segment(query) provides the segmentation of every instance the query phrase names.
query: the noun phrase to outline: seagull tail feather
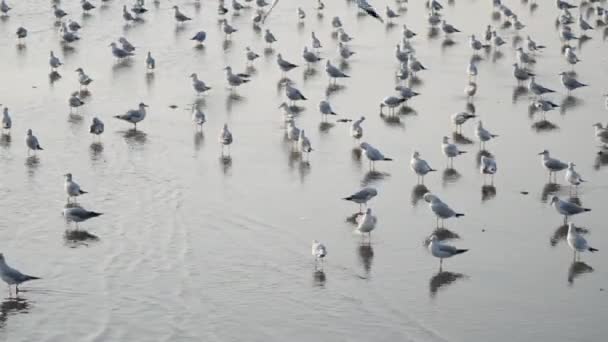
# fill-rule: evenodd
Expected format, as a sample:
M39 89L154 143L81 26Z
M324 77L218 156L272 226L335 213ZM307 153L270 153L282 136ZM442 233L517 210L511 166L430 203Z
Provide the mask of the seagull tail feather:
M588 250L590 252L595 252L599 251L598 249L591 247L589 247Z
M456 213L455 216L456 218L465 216L465 214L460 213Z

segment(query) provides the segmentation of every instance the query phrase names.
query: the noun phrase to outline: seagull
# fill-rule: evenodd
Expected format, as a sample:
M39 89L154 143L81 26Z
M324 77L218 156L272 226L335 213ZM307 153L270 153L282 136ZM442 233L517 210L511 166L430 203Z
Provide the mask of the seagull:
M147 53L146 62L146 67L148 71L153 71L155 68L155 59L152 57L151 52L149 52Z
M73 92L75 93L72 93L68 101L69 107L70 107L70 111L71 113L73 108L78 108L84 105L86 103L82 101L78 95L78 92Z
M490 133L489 131L484 128L481 119L477 124L475 132L475 136L479 139L481 148L485 148L485 143L490 140L496 137L498 137L498 135Z
M312 240L312 254L315 259L315 265L317 264L320 259L323 263L323 261L327 254L327 252L326 248L323 244L316 240Z
M385 13L387 18L389 22L389 24L392 20L393 19L398 18L400 15L397 13L387 5L386 7L386 11Z
M555 91L551 89L545 87L535 82L535 76L531 76L528 86L529 91L536 95L540 97L541 96L548 93L554 93Z
M202 127L205 122L206 122L206 118L205 114L198 108L193 111L192 118L193 123L197 126L198 129L202 130Z
M2 0L0 3L0 12L2 12L2 16L8 16L8 13L12 8L8 6L5 0Z
M558 9L562 9L560 10L567 9L571 9L576 8L579 6L572 5L565 1L561 0L557 0L557 5Z
M428 248L432 255L440 259L440 267L441 269L443 259L451 257L455 255L464 253L468 251L468 249L459 249L453 246L442 244L438 239L436 235L433 235L430 239L430 243Z
M347 197L343 198L343 200L345 200L353 202L359 204L360 208L359 211L362 212L362 207L364 204L367 208L367 202L376 196L377 196L378 191L374 188L370 187L366 187L351 195Z
M79 185L75 182L73 181L72 174L68 173L63 176L65 177L64 188L68 196L67 198L67 202L70 203L70 199L74 197L74 199L79 196L87 193L87 192L81 189Z
M76 41L80 39L78 35L74 32L72 32L67 28L66 23L62 23L62 29L61 27L62 35L62 42L64 43L68 43L68 44Z
M410 88L406 86L400 85L399 85L395 87L395 90L399 92L400 96L405 99L405 102L416 96L421 95Z
M308 154L313 151L310 141L305 135L305 133L304 129L300 129L299 135L297 143L298 149L300 153L304 153Z
M585 182L577 171L575 171L574 166L577 166L573 163L569 161L567 170L565 174L565 180L572 185L576 187L577 187L584 182Z
M192 83L194 89L198 95L202 94L211 89L211 88L206 85L204 81L198 79L197 73L193 73L189 76L192 78L193 85Z
M19 27L16 32L16 37L17 35L18 41L19 43L23 43L22 40L27 37L28 33L27 29L23 27Z
M0 253L0 278L9 285L9 293L10 291L10 286L15 285L17 295L19 291L18 286L22 283L27 281L41 279L37 277L24 274L19 271L8 266L2 253ZM2 3L4 4L4 0Z
M55 4L53 4L52 7L54 11L53 13L57 20L59 20L68 14L60 8Z
M480 166L479 171L480 169L480 173L484 175L484 182L485 180L485 175L491 175L491 180L493 184L494 175L497 171L497 167L496 160L493 158L487 157L483 155L481 157Z
M81 68L79 68L75 70L78 74L78 79L81 89L83 86L86 90L87 88L87 86L93 82L93 78L92 80L88 75L87 76L82 68Z
M490 47L490 45L481 43L481 41L477 40L475 37L475 35L471 35L469 39L469 44L471 48L475 51L478 51L482 49L486 49Z
M99 118L95 117L92 120L92 124L91 124L89 132L98 136L102 134L104 131L104 124Z
M370 163L370 169L374 171L374 165L376 161L391 161L394 159L386 157L377 149L366 142L361 142L360 147L364 152Z
M474 59L472 58L471 58L468 64L467 69L467 75L469 76L469 80L473 79L474 80L475 80L477 75L478 75L478 70Z
M569 222L568 225L567 241L570 248L574 250L574 256L575 258L577 253L588 251L593 253L599 250L589 246L586 240L576 229L573 223Z
M204 31L200 31L198 32L190 39L195 41L199 44L197 45L202 45L206 38L206 32Z
M516 58L522 66L523 65L533 64L537 62L536 61L531 55L525 52L524 52L522 47L518 47L516 50Z
M293 69L298 67L298 65L292 63L284 59L283 58L281 53L278 53L277 56L277 60L276 60L279 67L283 73L284 74Z
M228 39L231 37L232 33L234 33L238 31L237 29L230 25L226 19L222 19L220 23L223 25L223 31L225 34L226 39Z
M345 60L350 58L351 56L355 54L355 52L351 50L350 49L348 46L341 42L339 42L338 45L338 51L340 56Z
M81 0L81 6L84 12L87 13L91 10L96 8L96 6L95 6L88 1L86 0Z
M220 132L218 139L222 147L222 157L224 154L224 146L228 146L228 147L232 144L233 140L233 138L232 134L229 130L227 124L224 124Z
M410 168L417 174L419 183L422 181L424 184L424 177L427 173L437 171L429 166L429 165L425 160L420 158L420 154L418 151L414 151L410 163Z
M420 71L427 70L417 59L412 53L409 53L407 64L409 71L411 71L413 76L416 76L416 73Z
M393 116L395 112L395 108L399 106L406 101L406 99L402 97L393 96L389 96L385 98L384 98L382 102L380 104L380 110L381 114L384 107L388 107L389 109L389 115L393 114Z
M563 170L565 170L568 166L569 165L557 159L551 157L549 151L545 150L541 152L540 151L539 155L542 155L542 161L541 159L542 164L549 172L549 177L551 177L551 175Z
M4 133L5 130L10 132L10 130L12 126L12 122L11 118L9 114L9 110L6 106L3 110L2 127Z
M232 89L250 81L246 76L249 76L245 74L234 74L231 67L229 66L228 66L223 69L226 70L226 76L228 83Z
M297 13L299 20L304 20L306 16L306 14L302 8L300 7L297 8Z
M402 38L407 41L407 40L411 39L417 35L416 33L408 28L406 24L403 24L402 29Z
M103 215L102 213L87 210L79 206L75 205L67 205L63 210L63 214L67 222L74 222L76 226L76 229L78 229L78 223L83 222L89 219Z
M473 98L476 93L477 89L477 85L475 82L471 81L467 83L467 84L465 87L464 92L469 98Z
M325 7L325 5L321 0L317 0L317 9L318 11L322 11Z
M289 84L285 85L285 90L287 98L292 102L294 102L300 100L307 100L307 99L298 89L294 87Z
M67 27L72 31L76 32L80 30L82 28L80 24L77 22L71 19L69 19L68 22ZM63 24L62 25L63 27Z
M123 5L123 18L127 23L132 22L134 22L136 19L128 10L126 5Z
M579 62L582 62L574 52L574 49L570 47L568 47L565 49L564 56L567 62L573 66Z
M266 6L270 4L264 0L256 0L256 5L261 8Z
M312 45L313 49L317 50L323 47L320 41L316 36L314 31L312 32L311 33Z
M543 118L545 112L552 110L556 108L559 108L560 106L548 100L538 99L540 100L535 101L534 104L535 108L539 110L543 113Z
M361 234L368 233L368 239L371 238L371 233L375 228L377 221L377 217L372 214L372 208L367 208L365 213L361 216L357 216L358 224L356 230Z
M338 28L339 40L345 43L346 43L352 40L353 38L348 35L342 27Z
M580 82L573 77L568 74L562 71L559 75L561 76L561 81L564 86L568 91L568 93L573 90L583 87L587 86L589 85Z
M126 58L127 58L134 55L132 52L128 52L123 49L119 48L115 42L113 42L109 45L112 49L112 52L113 56L117 58L119 60Z
M492 31L492 42L495 48L496 49L505 44L507 44L506 43L502 37L498 36L497 32L496 31Z
M285 128L286 130L286 136L289 141L292 142L292 148L298 148L298 141L300 134L300 129L296 127L294 122L293 119L287 121L287 124Z
M450 162L453 163L453 158L465 153L467 153L467 151L460 151L456 145L449 142L449 138L446 136L444 136L442 141L442 145L441 146L443 154L447 157Z
M121 44L123 50L130 53L134 52L136 48L125 38L124 37L120 37L118 40Z
M449 35L455 33L460 33L461 31L456 28L452 25L447 23L446 20L442 20L441 30L447 35Z
M137 127L137 123L143 120L146 116L146 108L149 106L143 103L139 103L138 109L135 109L129 110L124 114L114 116L114 118L129 122L133 124L134 124L134 128L136 131Z
M311 51L305 46L303 51L302 56L306 63L309 68L311 64L314 64L322 60L322 58L318 56L318 55Z
M326 67L325 69L331 83L332 79L334 84L336 84L338 78L347 78L351 77L340 70L340 69L333 65L331 63L328 59L326 62Z
M527 46L529 51L535 52L545 48L547 48L543 45L539 45L529 36L528 35L526 39L527 41Z
M272 32L268 29L265 30L264 38L265 42L269 45L269 48L272 44L273 43L277 41L277 40Z
M326 120L327 115L337 115L336 111L335 113L330 103L326 100L322 100L319 104L319 110Z
M179 8L176 4L172 7L175 11L174 12L174 17L178 24L184 23L185 22L190 20L192 19L180 12Z
M256 59L260 57L260 55L255 52L248 46L246 48L246 56L247 62L248 64L252 64Z
M594 29L588 22L584 20L582 14L579 14L579 18L578 20L579 24L579 28L583 31L592 30Z
M332 22L331 23L333 28L337 30L341 28L342 28L343 25L340 18L337 16L336 16L332 18Z
M58 58L54 55L53 51L50 51L50 54L49 63L51 67L51 71L55 71L59 66L63 65L59 58Z
M556 210L559 214L564 215L564 223L566 223L568 217L582 213L591 211L592 209L584 208L574 203L567 201L561 200L558 196L553 196L550 203Z
M598 141L604 145L608 145L608 129L603 127L601 123L597 123L592 126L595 128L595 136Z
M228 9L225 7L224 2L225 1L221 0L218 3L218 13L219 15L223 15L227 13L228 13Z
M362 10L367 14L377 19L381 22L383 23L384 22L382 18L376 11L367 1L368 0L357 0L357 4L360 10L361 9Z
M433 212L436 216L437 220L437 225L439 228L439 220L443 220L454 217L458 218L466 215L456 212L440 199L436 196L428 192L422 197L428 204L429 202L429 207Z
M352 124L350 128L350 134L353 138L357 140L361 138L363 135L363 129L361 125L365 119L365 118L366 117L362 116L357 120L355 120Z
M465 112L459 112L452 115L451 118L452 123L456 126L456 132L461 131L462 129L462 125L470 119L477 117L475 116L477 115Z
M243 5L236 0L232 0L232 7L235 12L236 13L237 13L241 10L245 8Z
M533 73L532 73L525 68L523 67L519 67L517 63L513 64L514 69L513 74L514 76L517 80L519 82L528 80L528 79L533 76L537 76Z
M43 149L40 145L36 136L34 136L31 129L28 129L25 141L26 145L28 148L28 156L30 152L30 150L34 150L34 154L37 150L43 150Z

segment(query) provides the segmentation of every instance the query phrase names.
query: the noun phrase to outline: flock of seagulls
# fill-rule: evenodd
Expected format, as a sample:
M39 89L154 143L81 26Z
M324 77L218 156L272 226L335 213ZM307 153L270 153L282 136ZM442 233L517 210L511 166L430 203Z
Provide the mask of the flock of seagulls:
M546 97L558 92L541 84L533 70L542 64L542 51L546 48L527 35L524 44L520 35L527 27L503 0L492 0L494 20L501 22L499 27L487 26L484 34L469 33L468 40L471 56L466 66L466 79L465 94L472 105L478 88L476 81L479 74L478 64L483 61L482 55L502 50L508 39L499 35L510 29L518 41L513 44L513 76L518 87L527 82L527 91L533 96L531 108L543 114L560 107ZM559 73L561 83L567 95L589 85L577 79L575 67L584 61L578 57L581 53L571 42L590 38L587 33L596 29L589 21L595 17L597 26L608 25L608 11L596 0L581 1L575 5L562 0L557 0L559 34L557 38L563 43L563 57L571 69ZM396 91L379 101L380 116L394 117L410 100L422 95L415 90L416 80L428 69L417 56L411 42L420 35L402 23L402 37L395 45L395 61L398 66L395 71ZM285 100L279 107L283 112L286 138L294 150L307 162L315 150L304 129L297 126L297 113L302 110L299 103L310 99L286 77L292 70L302 67L299 63L287 60L281 53L276 53L276 64L282 75ZM450 117L456 133L461 133L464 125L476 120L475 136L483 153L479 162L479 172L485 181L489 175L492 184L498 170L496 158L486 150L488 145L500 136L486 127L473 111L456 113ZM264 0L231 1L231 6L227 7L224 0L219 0L217 13L225 39L229 40L242 29L232 25L225 16L230 12L239 13L253 9L252 25L258 29L264 24L280 1L269 3ZM324 60L324 69L330 86L337 87L339 82L350 82L351 76L321 54L324 46L321 38L311 31L310 45L303 46L301 57L303 65L310 69ZM553 196L550 202L568 226L567 244L577 253L598 250L591 247L569 219L573 216L591 211L572 201ZM374 187L366 187L343 199L359 205L359 213L355 214L356 231L369 240L379 221L367 203L379 194ZM429 29L433 35L444 34L444 44L453 44L458 40L464 40L463 31L449 22L439 0L428 0L426 4ZM394 158L385 155L380 148L363 140L365 115L356 120L344 119L338 122L350 122L350 135L369 162L370 171L375 172L377 162L391 162ZM101 215L101 213L87 210L78 205L76 199L87 193L75 182L71 173L65 175L67 202L63 212L67 220L76 224ZM540 152L542 166L548 171L550 181L557 183L557 174L565 170L565 181L576 189L586 181L576 170L574 162L565 162L551 156L548 150ZM62 45L70 46L87 37L79 33L81 26L74 20L66 20L70 15L55 2L50 13L57 21ZM378 25L394 25L406 8L407 0L397 0L398 8L393 9L387 6L383 16L366 0L355 0L358 12L376 20ZM441 199L438 194L427 192L421 197L428 203L430 212L435 216L438 228L442 227L445 220L464 216ZM348 33L339 16L335 16L329 23L338 44L337 56L346 61L357 53L349 43L355 38ZM95 82L80 66L76 71L79 90L69 95L70 112L86 105L85 95ZM468 251L446 244L434 233L428 240L428 249L442 267L443 260ZM125 36L109 43L111 55L118 61L136 58L139 51ZM132 6L123 5L122 18L127 25L145 25L143 18L148 12L144 0L136 0ZM412 153L410 167L422 186L424 178L437 171L417 150ZM137 106L113 117L133 125L133 131L146 119L148 105L142 102ZM25 275L8 266L0 253L0 276L8 285L17 285L38 278ZM251 74L234 71L228 64L224 67L226 84L233 93L240 87L254 81ZM469 151L462 150L460 144L446 135L442 138L440 147L449 167L453 169L454 159ZM223 156L229 153L235 138L226 123L217 136ZM191 73L192 87L196 96L205 96L213 87L195 73ZM25 142L28 155L43 150L38 137L28 127ZM50 50L49 61L51 79L59 80L64 63ZM173 15L176 25L183 26L194 20L177 5L172 5ZM327 98L317 104L323 120L339 115ZM314 239L311 251L317 265L327 257L327 247ZM192 108L192 120L197 130L202 130L207 120L202 108ZM608 127L594 123L595 137L605 148L608 144ZM3 134L10 134L14 123L7 105L3 109L2 126ZM93 117L89 132L98 137L104 133L106 127L99 117ZM267 26L261 34L268 50L279 40ZM252 66L261 55L248 45L243 56L248 66ZM6 0L0 0L0 14L6 18L19 10L19 4L14 8L8 5ZM152 52L148 51L145 59L146 73L153 73L158 66ZM196 31L189 39L199 46L204 45L208 37L206 31ZM93 16L97 7L93 1L81 0L82 13ZM19 45L27 44L28 30L19 26L15 34ZM295 19L303 22L307 17L304 7L298 7ZM315 10L321 13L326 8L321 0L316 0ZM529 6L537 7L542 4L532 1ZM110 0L98 0L106 3Z

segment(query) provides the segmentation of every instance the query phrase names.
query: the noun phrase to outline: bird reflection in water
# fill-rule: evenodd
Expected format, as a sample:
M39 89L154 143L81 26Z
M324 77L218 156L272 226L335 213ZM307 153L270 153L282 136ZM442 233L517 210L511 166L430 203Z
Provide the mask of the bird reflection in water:
M513 89L512 98L512 103L515 104L520 98L528 93L528 91L527 87L522 86L518 86Z
M327 133L329 132L331 128L335 127L335 125L334 123L326 122L321 122L319 125L319 131L322 133Z
M604 151L599 151L596 156L594 164L594 169L597 170L598 170L603 167L603 166L608 165L608 150Z
M365 187L369 185L378 181L384 180L385 178L390 177L390 174L385 172L381 172L372 170L367 172L361 182L362 187Z
M395 115L386 115L380 112L380 116L383 121L389 126L395 126L399 127L404 128L405 126L401 121L400 117Z
M5 326L7 321L9 317L14 316L20 313L28 313L28 309L30 308L30 304L28 302L25 298L15 297L16 298L11 297L4 299L0 305L0 328Z
M425 193L426 193L431 191L423 184L417 184L412 188L411 197L411 202L413 206L416 206L418 203L423 197Z
M128 145L135 145L137 144L142 145L146 143L147 141L147 133L143 132L144 131L133 129L132 129L122 132L123 137L126 141Z
M12 139L10 134L8 134L2 133L0 137L0 146L1 146L5 148L11 147L10 146Z
M467 137L462 134L457 132L453 132L452 136L453 140L456 144L465 145L473 144L473 140Z
M64 232L64 241L67 246L74 248L83 246L85 247L89 246L89 243L99 241L99 237L82 229L69 229Z
M28 169L31 175L40 165L40 160L38 156L37 155L33 155L26 158L25 164Z
M550 244L553 248L554 247L562 241L565 241L567 237L568 231L568 226L569 225L565 224L560 226L555 230L550 239ZM576 231L581 234L586 234L589 232L587 228L581 227L575 227Z
M443 241L450 240L460 239L460 237L457 233L450 230L446 228L435 228L433 232L424 240L423 244L425 248L429 246L431 238L431 237L436 236L439 241Z
M549 132L554 130L559 129L559 126L545 119L542 119L542 120L534 122L531 127L537 132Z
M93 160L97 160L101 155L104 149L103 143L99 142L93 142L90 144L89 151L90 155Z
M490 158L494 159L494 155L488 151L486 150L479 150L476 154L476 164L478 168L480 167L481 163L481 158L483 157Z
M573 285L575 279L584 274L591 273L595 270L590 266L584 262L578 261L573 261L570 266L568 270L568 284Z
M435 297L439 290L443 288L444 289L450 285L454 283L460 279L466 278L465 274L451 272L447 271L443 271L440 266L439 272L435 274L430 278L429 283L429 291L431 298Z
M202 131L197 130L194 134L193 139L195 151L199 151L203 145L204 139L204 135Z
M583 101L573 96L569 95L562 100L562 101L560 105L560 113L562 114L566 114L566 112L570 109L572 109L582 104Z
M543 187L543 188L541 192L541 201L543 202L547 202L549 196L551 196L555 194L559 191L560 191L561 187L559 184L553 183L546 183Z
M325 287L326 279L327 279L326 276L325 272L322 270L315 270L313 273L313 285L317 287L323 288Z
M483 185L481 189L481 198L482 202L484 202L492 199L496 196L497 192L496 191L496 187L493 185Z
M334 84L332 83L327 86L325 94L328 97L335 93L341 92L342 91L346 89L346 86L339 84Z
M232 158L233 157L224 155L219 157L220 165L224 174L226 174L231 170L233 162Z
M442 181L443 186L447 185L447 184L456 182L457 180L461 178L461 175L455 168L449 167L442 172Z
M365 279L368 279L371 271L374 254L373 248L370 243L361 243L357 249L359 260L366 274Z

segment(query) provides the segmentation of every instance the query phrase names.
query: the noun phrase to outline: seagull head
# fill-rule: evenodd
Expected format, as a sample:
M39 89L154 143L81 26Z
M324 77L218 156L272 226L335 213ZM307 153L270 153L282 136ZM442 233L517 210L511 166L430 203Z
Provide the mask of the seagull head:
M197 78L197 74L195 73L193 73L188 77L193 78Z
M30 136L32 136L32 130L30 129L27 130L27 135Z
M449 142L449 137L445 136L443 138L443 142L444 144L448 144Z
M367 208L366 211L366 215L371 215L372 211L372 209L371 208Z
M420 157L420 153L418 151L414 151L412 155L412 158L417 159Z
M149 107L149 106L142 102L139 104L140 109L141 108Z
M603 125L600 123L596 123L591 127L595 127L599 129L603 129Z
M559 201L559 198L556 196L552 196L550 204L553 204Z
M368 143L364 142L363 141L360 145L360 148L364 150L365 150L371 146Z
M176 5L172 6L173 9L177 10L180 8Z
M282 102L278 108L286 108L284 109L288 108L288 106L286 102Z
M66 173L65 175L64 173L64 178L65 176L66 180L71 181L72 179L72 174L70 173Z
M438 241L438 238L434 233L429 239L430 242L433 242Z
M2 253L0 253L0 262L4 263L5 261L4 257Z
M83 71L83 69L79 67L79 69L78 67L75 71L79 73L82 73Z
M423 199L428 203L431 203L435 201L439 200L439 198L431 193L432 192L427 192L423 195Z
M111 42L113 43L109 44L109 46L115 48L116 47L116 43L115 42Z
M568 168L571 169L573 169L576 164L572 162L569 162L568 164Z
M538 153L538 155L549 156L549 151L547 150L543 150L542 152Z

